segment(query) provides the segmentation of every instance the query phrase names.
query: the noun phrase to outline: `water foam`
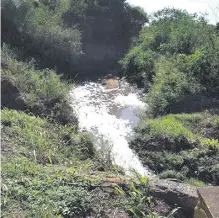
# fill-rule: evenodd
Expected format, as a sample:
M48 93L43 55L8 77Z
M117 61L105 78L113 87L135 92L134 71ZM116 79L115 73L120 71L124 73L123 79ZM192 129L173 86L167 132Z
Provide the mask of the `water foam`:
M144 168L138 158L129 147L128 140L133 134L133 127L136 125L136 121L134 125L132 118L134 117L135 122L137 117L133 114L129 117L122 116L123 109L128 109L132 111L136 109L144 110L146 106L145 103L140 100L138 94L132 90L126 82L120 90L115 90L111 92L104 92L104 88L101 84L90 82L73 89L70 94L73 100L72 106L74 109L79 120L79 126L81 130L85 129L93 135L97 143L101 146L101 140L108 141L112 147L112 151L115 163L125 169L126 173L130 173L133 169L142 175L148 175L150 174L148 170ZM117 115L111 111L113 110L117 112Z

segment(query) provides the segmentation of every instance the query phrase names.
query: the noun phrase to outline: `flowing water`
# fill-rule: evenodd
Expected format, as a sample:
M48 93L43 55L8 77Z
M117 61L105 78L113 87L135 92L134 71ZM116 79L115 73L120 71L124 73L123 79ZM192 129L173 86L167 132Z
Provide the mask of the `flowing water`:
M113 156L114 162L125 170L127 174L131 173L133 169L142 175L151 175L148 169L143 167L139 159L129 147L128 143L134 133L134 129L139 121L141 115L146 109L147 105L144 103L142 94L138 89L133 87L124 80L120 82L120 89L107 90L99 83L91 82L87 82L81 85L76 86L70 93L74 103L73 107L79 120L79 126L81 130L87 130L93 137L97 146L106 148L106 145L111 151Z

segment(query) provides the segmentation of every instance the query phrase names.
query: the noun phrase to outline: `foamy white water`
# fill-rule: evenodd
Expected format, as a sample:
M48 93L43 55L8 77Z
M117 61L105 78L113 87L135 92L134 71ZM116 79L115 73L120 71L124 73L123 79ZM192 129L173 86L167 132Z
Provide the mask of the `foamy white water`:
M122 81L120 89L116 89L112 91L106 91L104 87L99 83L89 82L83 85L78 86L72 90L70 94L73 101L72 108L73 107L79 120L79 126L81 130L85 129L93 135L94 139L98 146L108 145L111 148L115 163L123 168L127 173L131 173L133 169L142 175L150 176L150 172L145 168L142 165L138 158L129 147L128 142L133 135L133 131L139 120L139 113L143 113L146 108L146 104L140 100L140 96L138 92L126 82Z

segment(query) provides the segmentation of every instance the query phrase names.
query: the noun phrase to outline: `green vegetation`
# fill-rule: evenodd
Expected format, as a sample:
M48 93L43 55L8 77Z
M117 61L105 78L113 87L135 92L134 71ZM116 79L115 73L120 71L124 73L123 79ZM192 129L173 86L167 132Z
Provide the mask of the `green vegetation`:
M123 0L115 1L110 0L102 1L86 1L68 0L62 1L38 0L3 0L1 9L2 15L2 58L1 62L4 91L1 122L2 126L2 181L1 185L2 195L1 206L2 217L58 217L116 217L129 215L133 217L145 215L149 217L160 217L153 212L152 205L156 202L150 196L148 183L141 184L138 190L132 181L130 188L121 169L112 164L111 153L107 150L96 150L90 135L85 132L78 132L78 122L71 108L68 94L73 85L63 81L56 73L63 74L65 78L73 78L76 74L91 73L97 74L105 72L114 70L118 60L127 49L132 38L136 36L147 19L145 12L140 8L131 6ZM111 187L113 179L122 181L125 192L119 187ZM123 195L118 194L118 190L127 194Z
M2 194L1 207L2 217L11 217L15 216L28 217L43 217L47 218L58 217L86 217L90 216L97 217L111 217L117 213L121 215L127 213L132 217L161 217L152 212L153 205L157 202L150 195L150 187L147 178L139 177L140 184L136 188L133 181L125 181L123 176L111 168L111 171L104 170L98 171L101 167L101 161L97 158L101 155L94 148L89 136L85 133L78 133L73 126L63 126L51 123L44 119L13 110L3 109L2 114L2 181L1 186ZM113 186L112 185L104 186L104 183L108 178L121 178L126 187L124 190L119 185Z
M100 190L98 191L91 191L90 189L101 182L103 178L112 176L113 172L101 172L95 169L101 165L96 156L96 152L88 135L84 133L79 133L75 130L75 126L62 126L53 124L44 119L13 110L4 109L2 112L2 203L2 215L5 217L11 217L22 212L22 216L29 217L82 217L94 214L103 213L107 209L98 202L102 199L97 196L102 196L104 201L108 201L109 207L114 208L110 203L110 198Z
M28 115L22 112L18 112L13 110L4 109L2 113L2 119L4 139L8 144L13 146L11 149L26 156L33 161L40 163L65 163L68 159L72 159L71 155L77 156L83 159L91 158L94 154L94 150L93 146L91 142L86 134L80 134L76 132L77 126L65 126L55 125L47 122L47 120ZM81 154L77 154L77 150L79 150Z
M147 91L146 100L149 106L145 117L136 130L136 135L130 144L132 148L136 151L144 164L159 174L161 178L176 178L191 183L201 185L196 181L200 180L206 183L219 184L219 168L218 164L219 158L219 134L218 121L219 91L219 39L218 30L216 26L208 24L204 17L193 14L189 14L182 10L168 8L154 13L148 25L142 28L138 40L135 40L132 47L122 60L119 61L122 74L131 82L143 87ZM203 112L207 108L212 114ZM188 113L186 114L176 114L178 113Z
M122 57L123 53L127 50L132 37L136 36L147 19L146 15L142 9L137 7L132 7L123 0L114 1L110 0L103 1L97 0L66 0L62 1L56 0L23 0L19 1L11 0L3 0L1 9L2 13L2 40L8 44L19 49L20 56L24 59L35 58L39 67L44 68L52 68L56 67L57 71L65 74L66 76L74 78L78 74L101 74L115 69L117 60ZM103 65L105 69L102 69Z
M159 174L160 178L176 178L198 187L208 184L219 185L219 117L209 112L190 114L169 114L179 112L202 110L207 105L212 108L219 94L219 43L218 26L208 24L204 18L174 9L165 9L156 13L147 27L143 25L149 20L146 14L140 7L132 7L124 0L16 0L3 0L1 5L2 19L2 46L1 53L2 81L5 101L2 105L1 123L2 127L2 181L1 185L2 195L1 205L2 217L34 217L38 218L101 217L146 217L150 218L160 217L154 210L154 205L159 206L159 201L151 197L148 178L140 177L137 185L136 178L132 181L126 179L122 170L112 164L111 152L104 147L97 151L89 133L78 131L78 121L71 108L68 94L73 85L61 79L74 79L78 75L98 75L115 71L118 66L118 61L133 43L130 50L119 63L123 74L131 82L143 86L148 93L149 114L144 118L136 130L136 136L130 144L139 156L144 164ZM191 105L191 97L198 99L201 104L194 109ZM167 217L173 217L177 211L173 210ZM112 186L114 179L116 184Z
M40 66L50 68L55 66L59 67L64 66L71 68L76 62L82 53L81 48L81 35L79 30L75 28L63 28L62 14L68 7L68 1L34 1L36 0L22 1L4 0L2 3L2 40L13 47L18 47L19 51L23 53L24 58L34 57L36 59L42 61Z
M122 73L126 76L129 81L137 83L149 91L147 98L150 113L155 116L173 112L186 112L191 109L190 102L184 100L195 95L201 100L201 96L214 97L218 97L219 85L219 67L218 63L219 55L219 39L216 27L207 23L204 17L198 17L197 15L189 14L181 10L173 9L164 9L155 13L150 22L149 26L142 29L138 40L133 47L120 62ZM200 109L200 104L198 108L194 108L194 110Z
M2 76L8 77L17 88L20 92L24 99L30 112L48 118L48 119L57 121L63 124L74 123L78 123L69 104L68 94L71 86L61 81L59 76L56 75L54 71L47 69L40 70L36 70L32 63L26 63L17 61L15 53L9 49L7 45L3 44L2 51Z
M121 196L123 196L122 201L116 203L116 205L129 212L130 216L131 214L133 218L165 218L164 216L160 216L156 213L151 210L155 204L156 203L154 199L150 196L150 190L151 184L150 186L148 178L142 176L136 175L138 179L138 188L133 181L130 181L130 186L128 191L124 191L121 187L115 185L115 189L117 193ZM168 214L167 218L174 218L176 214L177 216L178 214L178 208L177 208L173 210Z
M131 147L137 152L143 163L160 175L161 178L176 178L181 180L185 180L188 178L198 179L207 183L211 183L215 185L219 185L219 167L218 163L219 159L219 134L218 136L219 128L219 121L218 116L207 113L193 114L182 114L174 115L172 114L157 118L152 119L146 118L142 121L136 130L136 136L131 143Z

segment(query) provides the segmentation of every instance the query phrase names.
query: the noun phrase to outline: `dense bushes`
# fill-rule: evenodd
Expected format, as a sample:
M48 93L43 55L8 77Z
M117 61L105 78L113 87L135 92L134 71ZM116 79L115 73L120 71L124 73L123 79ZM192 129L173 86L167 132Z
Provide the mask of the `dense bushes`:
M33 0L16 2L12 0L4 0L2 3L2 40L12 46L18 47L21 53L22 51L25 59L32 55L35 59L40 60L41 67L47 67L51 68L56 66L64 71L73 67L81 54L81 39L79 30L75 28L63 28L62 13L67 8L67 3L62 1L58 1L53 10L49 2L51 1L35 1Z
M58 1L38 0L40 1L30 0L24 1L4 0L1 7L2 15L2 40L6 43L19 48L20 56L24 58L34 57L37 61L38 65L43 68L52 68L56 67L58 71L67 75L73 77L77 74L86 73L86 75L90 73L103 73L114 69L118 60L128 47L132 37L136 36L147 19L146 15L142 9L136 7L132 7L123 0L117 1L108 0L106 1L89 1L85 0L81 1L75 0ZM82 48L85 54L82 59ZM104 65L105 69L101 69Z
M146 88L144 89L149 89L151 85L155 69L155 63L154 59L156 58L156 53L150 50L143 50L141 46L139 46L134 48L126 55L124 59L119 62L122 66L123 76L124 74L127 78L128 76L129 81L133 83L137 83L142 86Z
M162 177L167 176L173 177L173 174L167 173L172 171L176 172L174 177L181 178L179 179L193 178L218 185L219 183L219 170L218 166L219 156L219 144L216 136L213 138L207 134L205 134L206 130L211 131L218 130L218 117L207 114L186 114L182 115L169 115L154 119L144 119L136 130L137 131L135 139L131 143L131 147L137 152L143 163L153 170L158 173L162 173Z
M159 62L156 63L156 71L153 82L153 86L151 88L149 93L148 93L146 101L148 102L149 106L150 113L154 115L161 114L165 114L171 112L171 106L178 103L183 100L185 96L197 93L200 89L200 84L195 81L194 77L190 77L184 73L179 71L176 66L171 59L169 59L162 57Z
M64 124L71 123L78 123L69 104L68 94L70 86L60 81L60 77L56 75L54 71L48 69L40 70L36 70L33 64L20 62L15 59L15 55L4 43L2 50L2 64L3 68L2 75L8 76L21 93L30 111L41 116L54 120Z
M189 96L198 95L217 97L219 96L219 77L219 67L218 63L219 57L219 38L215 27L207 23L205 19L196 15L191 15L180 10L172 9L164 9L155 13L149 26L143 28L140 34L138 44L129 51L120 63L123 72L129 81L134 82L144 86L148 90L149 87L148 101L150 110L153 115L163 114L171 111L172 105L179 103Z
M190 78L194 80L195 78L196 82L196 83L200 84L202 93L206 94L209 96L218 97L219 95L219 66L218 62L219 58L219 40L218 38L215 42L214 49L208 49L210 48L205 49L201 49L197 50L191 55L185 56L187 55L179 55L178 54L176 63L178 67L178 69L185 73Z

